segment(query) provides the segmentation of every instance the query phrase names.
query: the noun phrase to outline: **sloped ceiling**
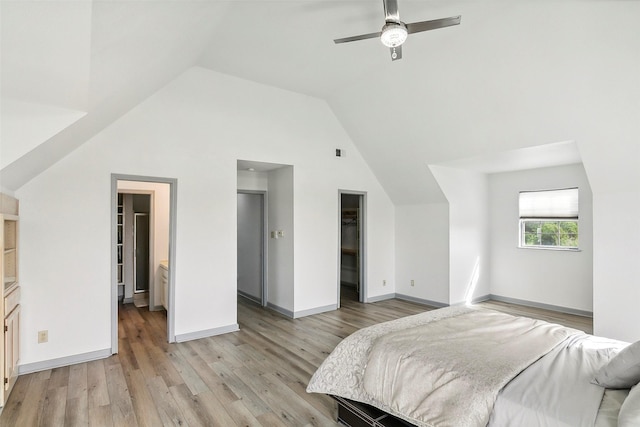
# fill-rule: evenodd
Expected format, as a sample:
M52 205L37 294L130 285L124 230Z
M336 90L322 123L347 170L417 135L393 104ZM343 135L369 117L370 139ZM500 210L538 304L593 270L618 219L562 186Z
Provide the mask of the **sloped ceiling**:
M2 46L2 144L0 154L11 153L10 162L1 162L0 186L16 190L188 68L198 66L325 99L396 204L440 201L444 198L427 165L452 163L473 169L467 158L501 157L503 171L515 169L520 164L546 166L550 156L533 163L526 148L555 143L549 155L580 162L577 144L563 143L578 138L575 127L609 110L600 102L615 103L615 96L624 94L624 87L638 82L640 39L637 22L640 1L566 0L477 1L447 0L399 1L401 19L410 22L462 14L462 25L409 36L402 61L390 62L389 52L376 39L335 46L332 39L380 30L383 20L381 0L343 1L310 0L302 1L40 1L1 1L0 6ZM37 124L46 120L50 129L26 141L20 127L28 119ZM47 108L70 113L46 116L42 117ZM600 104L594 111L584 105Z

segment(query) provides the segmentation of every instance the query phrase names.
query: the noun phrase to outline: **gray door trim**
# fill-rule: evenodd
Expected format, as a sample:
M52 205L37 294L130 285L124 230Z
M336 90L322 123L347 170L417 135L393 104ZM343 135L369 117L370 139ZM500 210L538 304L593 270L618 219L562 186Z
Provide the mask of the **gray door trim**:
M262 244L263 245L262 252L262 290L261 305L266 308L268 301L268 212L267 208L268 204L268 196L267 191L257 190L237 190L237 194L259 194L263 196L262 202L263 222L262 231L263 229ZM236 216L237 218L237 211Z
M359 224L360 232L359 249L361 262L359 268L360 282L359 302L366 302L368 298L367 273L367 253L366 248L367 234L366 232L367 228L366 224L367 220L367 192L347 190L338 190L338 210L337 214L338 218L338 232L337 271L337 307L340 308L340 296L341 286L340 282L341 256L341 241L342 229L341 225L342 215L342 194L348 194L361 196L360 203L360 220Z
M167 320L167 342L175 342L175 278L176 244L177 212L177 202L178 180L174 178L168 178L118 174L111 173L111 180L111 300L111 354L118 354L118 301L116 237L117 229L117 181L130 181L160 183L170 184L169 241L169 275L168 280L169 286Z

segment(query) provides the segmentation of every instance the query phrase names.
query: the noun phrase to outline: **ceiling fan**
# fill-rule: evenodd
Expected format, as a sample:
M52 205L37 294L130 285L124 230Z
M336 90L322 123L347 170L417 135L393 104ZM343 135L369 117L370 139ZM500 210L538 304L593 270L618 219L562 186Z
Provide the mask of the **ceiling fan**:
M392 61L398 60L402 58L402 44L406 41L408 34L426 31L460 24L461 15L451 17L433 20L410 23L406 24L399 19L398 5L396 0L383 0L385 16L385 23L380 32L372 33L361 35L337 39L334 40L335 44L355 41L372 38L380 37L381 42L386 46L390 48Z

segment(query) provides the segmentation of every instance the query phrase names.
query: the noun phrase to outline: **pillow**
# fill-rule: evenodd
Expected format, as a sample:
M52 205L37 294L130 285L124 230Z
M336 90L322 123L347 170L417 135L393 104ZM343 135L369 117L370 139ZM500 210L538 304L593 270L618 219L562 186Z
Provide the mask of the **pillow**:
M640 382L640 340L624 348L605 365L599 369L595 376L594 383L607 388L619 389L622 388L630 388Z
M636 385L631 390L621 406L618 418L618 427L640 427L640 386Z

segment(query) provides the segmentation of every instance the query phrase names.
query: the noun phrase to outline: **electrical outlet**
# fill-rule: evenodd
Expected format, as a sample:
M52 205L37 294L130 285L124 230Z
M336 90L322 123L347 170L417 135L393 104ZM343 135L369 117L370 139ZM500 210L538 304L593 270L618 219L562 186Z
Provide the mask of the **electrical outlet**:
M383 280L383 286L386 286L386 280Z
M42 331L38 331L38 343L44 343L48 342L48 330L44 330Z
M413 286L415 285L413 278L410 283L412 287Z
M284 236L284 231L282 230L278 230L277 233L277 237L279 238L283 238Z

